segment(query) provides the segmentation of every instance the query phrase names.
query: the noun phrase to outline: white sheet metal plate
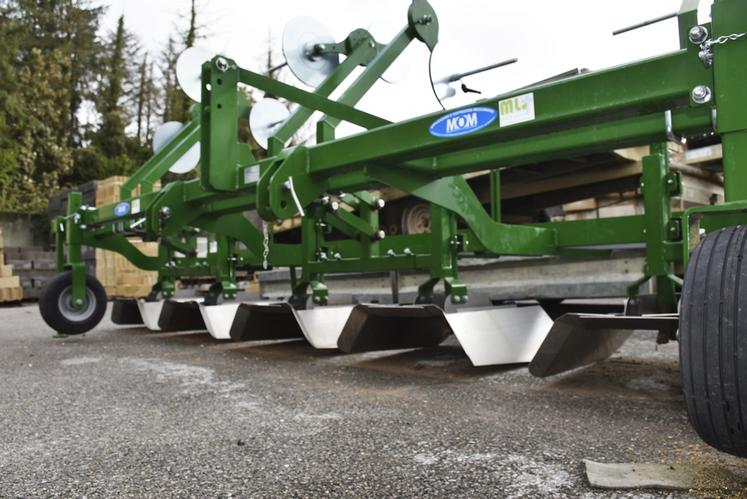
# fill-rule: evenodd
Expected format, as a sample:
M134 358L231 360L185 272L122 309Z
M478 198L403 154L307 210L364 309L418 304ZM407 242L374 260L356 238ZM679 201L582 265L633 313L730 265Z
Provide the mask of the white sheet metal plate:
M511 307L461 311L451 314L446 314L446 318L462 347L474 366L498 365L530 362L538 350L553 324L552 320L539 305L529 307Z
M161 331L159 325L159 321L165 300L161 300L153 302L149 302L143 299L138 299L137 304L144 323L147 329L154 331ZM203 298L178 298L173 301L186 302L193 301L199 303L203 302Z
M137 302L139 310L145 326L152 331L160 331L159 320L164 301L162 300L151 302L146 301L140 298Z
M303 333L309 343L316 349L337 349L338 339L353 309L353 306L328 306L326 307L320 307L308 310L301 310L295 311L295 315Z
M230 334L231 327L238 308L241 303L238 302L207 306L201 303L199 306L202 317L211 336L216 339L231 339Z

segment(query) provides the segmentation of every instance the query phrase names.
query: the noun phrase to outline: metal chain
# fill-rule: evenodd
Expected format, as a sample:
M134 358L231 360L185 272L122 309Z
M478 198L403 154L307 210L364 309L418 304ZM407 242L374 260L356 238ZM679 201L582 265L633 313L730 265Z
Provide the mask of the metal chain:
M747 37L747 32L745 33L736 33L729 35L725 35L714 39L708 40L701 45L701 48L707 50L716 45L722 45L727 43L731 41L737 41L743 38Z
M268 258L270 250L269 249L269 231L267 222L263 220L262 222L263 240L263 260L262 264L265 271L268 267Z

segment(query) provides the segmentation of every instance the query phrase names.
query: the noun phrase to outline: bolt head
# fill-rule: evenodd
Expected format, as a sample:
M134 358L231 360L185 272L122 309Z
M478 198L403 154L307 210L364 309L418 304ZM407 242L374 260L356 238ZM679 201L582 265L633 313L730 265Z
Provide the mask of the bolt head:
M380 230L376 232L375 236L378 240L382 240L386 237L386 233L384 230Z
M692 90L691 95L693 101L698 104L704 104L709 103L712 99L713 95L711 90L708 86L704 85L698 85Z
M385 207L386 203L383 199L379 198L375 200L375 205L376 209L382 209Z
M167 206L164 206L160 208L159 212L162 219L168 219L172 216L172 212L171 208Z
M79 307L83 305L83 300L81 299L75 299L74 301L74 305Z
M695 26L689 30L689 40L694 44L699 45L703 43L708 39L709 33L706 27L702 26Z
M228 68L229 67L228 62L225 58L221 57L220 57L216 60L215 64L217 69L222 72L225 72Z
M330 206L331 211L336 212L334 211L338 211L340 206L338 202L336 201L332 201L334 202L331 202L329 206Z
M701 50L698 55L700 60L701 60L706 67L709 68L713 66L713 53L709 50Z

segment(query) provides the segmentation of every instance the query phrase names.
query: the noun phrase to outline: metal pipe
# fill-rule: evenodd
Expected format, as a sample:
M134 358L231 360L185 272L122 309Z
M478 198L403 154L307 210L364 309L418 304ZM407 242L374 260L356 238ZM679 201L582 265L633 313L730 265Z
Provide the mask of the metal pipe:
M465 77L470 76L494 69L513 64L518 62L518 58L513 58L508 60L503 61L490 65L476 69L461 73L457 73L438 80L439 81L433 82L436 84L446 84L454 82L459 80Z
M288 65L287 61L283 63L275 66L271 68L267 71L267 75L271 75L275 72L287 66Z
M668 14L630 26L617 30L613 32L613 36L615 36L635 30L641 28L661 22L674 18L676 18L679 14L677 11L672 13Z

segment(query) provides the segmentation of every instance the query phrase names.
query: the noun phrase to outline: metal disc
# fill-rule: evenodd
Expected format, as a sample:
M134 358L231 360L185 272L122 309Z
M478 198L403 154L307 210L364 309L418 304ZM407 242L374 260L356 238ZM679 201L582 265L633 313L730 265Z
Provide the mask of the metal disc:
M185 125L179 122L172 121L165 123L158 127L153 136L153 150L156 154L165 147L182 129ZM184 174L194 169L200 161L200 143L197 142L169 168L169 172L177 174Z
M273 136L282 125L289 117L290 111L276 99L266 98L253 105L249 118L249 124L252 135L257 143L266 150L268 146L268 139Z
M214 52L204 47L190 47L182 52L177 60L176 67L176 74L177 80L181 88L190 98L196 102L200 102L201 98L201 71L203 63L211 59L215 56Z
M197 142L180 158L169 168L169 172L176 174L183 174L192 171L198 164L200 160L200 142Z
M153 152L157 153L165 147L179 132L184 126L183 122L171 121L164 123L157 128L153 136L152 143Z
M336 41L323 25L315 19L308 17L297 17L287 23L284 30L282 47L284 55L289 67L293 73L300 81L309 86L316 87L339 65L339 54L330 53L319 56L309 55L315 44L332 44Z

